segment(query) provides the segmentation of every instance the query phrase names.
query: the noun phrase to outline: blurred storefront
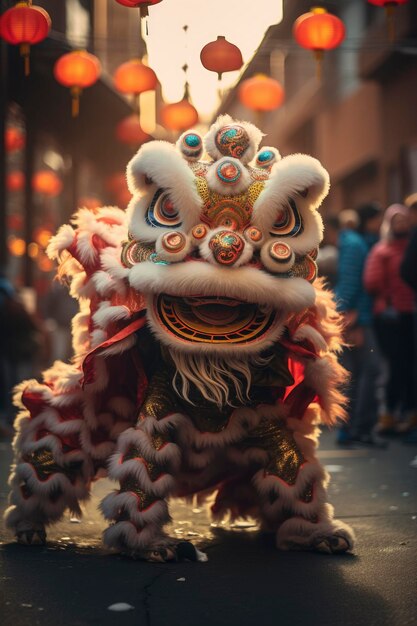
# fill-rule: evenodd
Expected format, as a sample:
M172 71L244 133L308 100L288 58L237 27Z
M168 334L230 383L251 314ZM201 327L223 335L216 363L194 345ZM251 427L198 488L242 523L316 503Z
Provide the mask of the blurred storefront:
M143 56L143 42L138 31L137 16L116 3L105 0L68 0L64 3L53 0L37 0L36 4L47 10L52 20L52 28L47 39L31 48L29 77L25 77L18 46L10 46L1 39L0 136L6 137L0 148L0 247L1 251L0 266L18 286L34 287L38 296L47 291L51 283L53 267L43 252L49 236L82 204L92 209L97 205L127 202L126 190L118 183L135 148L115 140L115 130L118 123L132 112L132 102L115 90L109 73L128 55ZM72 118L70 91L58 83L53 74L54 63L62 55L74 49L85 49L99 57L103 70L98 82L82 92L79 117ZM7 0L1 4L1 14L14 5L14 0Z
M270 28L256 54L242 76L241 81L260 72L268 74L279 81L285 88L285 102L278 110L262 115L261 128L267 135L263 144L278 146L283 155L295 152L307 152L318 158L330 172L332 188L324 210L333 212L369 200L378 200L384 204L402 200L405 195L417 190L417 0L412 0L398 8L395 18L395 40L391 43L387 35L384 11L362 0L322 3L328 10L342 19L346 27L346 39L339 49L325 54L321 81L316 78L314 59L310 52L298 47L292 36L293 23L298 16L310 10L311 3L304 0L285 0L284 5L284 18L281 23ZM259 117L244 107L238 100L238 84L224 100L219 112L227 112L234 117L259 121Z

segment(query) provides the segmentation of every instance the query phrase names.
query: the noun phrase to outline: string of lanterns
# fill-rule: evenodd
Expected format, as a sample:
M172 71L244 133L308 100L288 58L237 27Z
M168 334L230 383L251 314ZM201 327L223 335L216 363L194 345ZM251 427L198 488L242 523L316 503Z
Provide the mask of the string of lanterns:
M20 0L15 6L5 11L0 17L0 36L10 44L19 46L24 62L25 76L30 72L30 47L44 40L49 34L51 27L51 18L43 8L32 4L32 0ZM337 48L345 39L345 28L342 20L321 7L316 7L296 20L293 27L293 36L299 46L312 51L317 63L317 74L320 79L323 55L325 51ZM59 83L70 89L72 100L72 116L77 116L79 112L79 101L82 91L91 86L99 79L101 71L99 59L94 55L84 50L77 50L60 56L54 66L53 73ZM266 76L257 75L242 82L237 93L243 105L257 112L271 110L280 106L284 99L284 90L278 82ZM120 93L130 95L135 99L143 92L156 89L158 81L154 71L139 59L132 59L119 66L114 74L114 86ZM203 47L200 54L201 63L206 69L217 73L220 81L223 73L239 70L244 63L239 48L222 36L218 36L217 40L210 42ZM179 102L164 105L160 112L162 125L171 130L180 131L198 122L198 113L189 101L189 86L186 80L183 99ZM128 121L122 121L115 133L121 141L134 145L143 137L145 142L148 137L133 118ZM366 0L370 4L385 8L390 39L394 36L393 14L398 5L404 4L409 0ZM159 4L163 0L115 0L121 6L139 9L141 18L146 17L150 6Z

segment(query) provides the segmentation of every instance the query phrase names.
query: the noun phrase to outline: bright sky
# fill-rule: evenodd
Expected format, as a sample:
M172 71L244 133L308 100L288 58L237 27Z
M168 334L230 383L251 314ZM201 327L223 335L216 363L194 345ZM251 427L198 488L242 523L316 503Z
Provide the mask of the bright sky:
M184 74L181 68L186 62L190 66L187 73L192 102L199 112L201 118L209 118L218 105L218 82L216 74L205 69L200 63L200 51L205 44L216 39L218 35L224 35L227 40L240 48L245 64L250 60L269 26L282 21L282 0L165 0L149 9L149 33L147 40L149 64L155 71L162 85L164 98L170 103L182 99L184 86ZM239 72L224 73L221 85L223 89L236 82ZM184 24L189 26L187 34L183 31Z

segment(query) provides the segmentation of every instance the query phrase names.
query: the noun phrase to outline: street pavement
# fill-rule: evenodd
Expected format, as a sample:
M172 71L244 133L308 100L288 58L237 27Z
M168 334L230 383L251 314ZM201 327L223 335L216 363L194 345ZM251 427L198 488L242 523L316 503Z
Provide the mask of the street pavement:
M0 526L0 625L5 626L207 626L417 626L417 447L404 445L398 441L391 442L387 450L363 448L348 450L335 448L333 433L324 432L319 456L331 475L330 498L339 518L352 525L357 533L357 546L353 555L334 556L310 553L280 552L275 549L271 538L261 535L253 523L211 525L206 510L176 500L172 508L174 520L170 533L193 541L208 553L208 563L147 564L106 552L101 546L100 535L105 526L97 510L98 501L113 486L105 479L94 485L93 496L80 523L66 519L50 529L48 547L24 547L14 544L12 536ZM1 508L6 507L6 480L11 457L9 443L0 443L0 483ZM108 607L118 603L130 605L127 611L111 611Z

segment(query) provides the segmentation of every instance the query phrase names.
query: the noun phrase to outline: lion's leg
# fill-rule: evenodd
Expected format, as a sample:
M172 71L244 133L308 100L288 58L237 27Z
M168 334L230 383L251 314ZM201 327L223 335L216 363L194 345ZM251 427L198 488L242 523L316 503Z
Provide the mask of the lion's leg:
M111 459L109 467L109 477L120 482L120 488L107 495L101 503L101 509L106 519L113 521L104 534L105 545L136 557L158 562L174 559L183 559L196 560L200 554L189 542L179 542L165 533L164 527L170 520L167 498L174 492L176 483L175 474L181 463L181 451L172 436L176 428L176 421L181 421L184 417L177 414L158 420L151 416L141 418L136 428L129 429L120 435L117 445L117 451Z
M17 433L14 443L15 456L13 469L9 483L11 487L10 505L5 514L6 526L14 531L20 543L33 545L45 543L46 537L45 527L59 520L67 509L77 514L81 514L79 503L88 499L90 482L93 474L93 466L90 456L80 448L79 435L81 420L76 418L76 411L62 406L52 406L48 401L49 388L31 380L25 389L26 409L17 417L15 425Z
M264 528L276 532L276 541L278 549L315 550L330 553L344 552L353 548L354 532L344 523L333 518L333 506L327 503L327 491L328 475L315 457L314 428L308 411L303 420L288 420L290 428L283 422L272 419L265 419L250 435L255 445L268 451L268 460L252 479L260 498L262 520ZM297 433L291 427L298 429Z

